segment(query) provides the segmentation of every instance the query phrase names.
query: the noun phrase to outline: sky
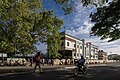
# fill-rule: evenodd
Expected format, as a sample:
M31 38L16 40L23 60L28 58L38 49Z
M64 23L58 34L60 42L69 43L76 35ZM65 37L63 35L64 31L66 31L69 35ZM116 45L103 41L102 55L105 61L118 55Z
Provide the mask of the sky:
M66 27L66 33L71 35L77 38L81 39L85 39L86 42L90 42L95 45L98 46L99 50L103 50L109 54L120 54L120 40L118 40L111 42L107 42L108 39L104 40L100 40L100 38L96 36L89 37L91 36L89 34L91 27L95 24L91 22L89 16L90 14L95 12L96 11L96 7L92 5L90 5L87 7L84 6L84 8L80 2L74 1L73 6L74 4L74 8L73 10L70 14L66 15L64 15L64 13L62 9L60 4L56 4L54 0L42 0L43 5L43 9L44 8L47 10L54 10L54 16L56 16L61 19L64 20L64 23L61 28L61 31L65 30L64 29L63 27ZM38 47L36 47L44 53L46 53L46 46L43 44L42 44Z

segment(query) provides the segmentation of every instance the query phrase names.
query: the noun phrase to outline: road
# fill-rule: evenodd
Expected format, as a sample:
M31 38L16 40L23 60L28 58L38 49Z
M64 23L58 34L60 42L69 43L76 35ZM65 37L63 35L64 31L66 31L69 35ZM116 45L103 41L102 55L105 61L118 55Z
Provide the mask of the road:
M71 68L63 68L51 70L49 69L48 71L47 69L43 71L45 72L41 73L37 73L29 72L13 73L8 73L0 74L0 80L120 80L120 63L112 63L107 66L94 66L88 67L87 74L83 76L84 75L79 75L78 77L74 76L72 72L74 70Z

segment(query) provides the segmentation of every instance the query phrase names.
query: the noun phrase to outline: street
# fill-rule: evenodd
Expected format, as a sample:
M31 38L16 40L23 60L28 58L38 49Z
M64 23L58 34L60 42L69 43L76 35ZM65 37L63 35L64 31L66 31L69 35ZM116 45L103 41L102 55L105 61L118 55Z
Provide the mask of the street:
M51 70L49 69L48 71L47 69L42 72L44 73L37 73L39 72L33 73L32 71L30 72L13 73L8 73L0 74L0 80L120 80L120 63L112 63L110 64L106 65L108 66L94 66L88 67L88 69L86 75L80 75L76 77L75 75L74 77L72 70L73 72L73 68L62 68Z

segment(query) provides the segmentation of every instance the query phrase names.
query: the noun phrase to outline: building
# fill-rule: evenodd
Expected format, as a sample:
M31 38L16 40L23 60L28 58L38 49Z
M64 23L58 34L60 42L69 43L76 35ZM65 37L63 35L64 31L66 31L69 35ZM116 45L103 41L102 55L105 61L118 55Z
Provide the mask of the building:
M94 45L90 42L86 42L85 46L86 44L86 58L89 60L97 60L98 58L98 46Z
M85 54L84 43L85 43L84 39L79 39L67 34L64 32L62 32L61 35L62 44L60 50L58 52L64 57L62 58L69 59L80 59L81 57L82 54L85 58Z
M79 39L70 35L69 35L64 32L62 32L61 35L62 44L60 50L58 51L62 56L62 58L67 59L71 59L75 60L76 59L80 59L81 57L81 55L83 55L85 59L90 60L98 60L98 46L95 45L90 42L85 42L85 40L83 39Z
M4 62L6 60L7 56L7 54L5 53L0 53L0 62Z
M105 61L108 59L107 53L102 50L99 50L98 55L98 60L102 60Z
M91 59L90 56L91 56L90 54L91 52L90 51L91 47L90 49L90 43L86 43L85 46L86 44L86 59L90 60Z

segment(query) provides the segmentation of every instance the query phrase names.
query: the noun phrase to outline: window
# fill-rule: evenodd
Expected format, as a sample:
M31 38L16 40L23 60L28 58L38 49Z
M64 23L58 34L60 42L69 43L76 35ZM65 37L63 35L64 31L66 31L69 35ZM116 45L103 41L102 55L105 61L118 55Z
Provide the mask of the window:
M67 46L69 46L69 42L67 42Z
M76 53L74 53L74 56L76 56Z
M79 48L79 45L77 45L77 48Z
M74 44L74 47L76 47L76 44Z
M80 46L80 49L82 49L82 46Z
M79 56L79 53L77 53L77 56Z
M98 56L95 57L98 58Z

